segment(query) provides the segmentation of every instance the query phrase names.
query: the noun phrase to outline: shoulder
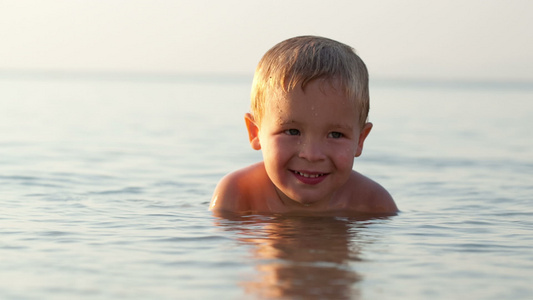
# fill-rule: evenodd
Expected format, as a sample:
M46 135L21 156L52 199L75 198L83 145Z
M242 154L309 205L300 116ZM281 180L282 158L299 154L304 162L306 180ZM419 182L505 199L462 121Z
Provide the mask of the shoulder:
M233 172L228 174L221 179L217 185L213 194L209 210L216 211L243 212L251 209L248 199L252 199L253 188L254 182L261 182L262 170L263 163L259 163Z
M352 187L353 199L358 199L354 203L358 210L368 213L390 214L394 214L398 212L398 207L390 194L383 186L371 179L357 172L353 171L350 181L352 182Z

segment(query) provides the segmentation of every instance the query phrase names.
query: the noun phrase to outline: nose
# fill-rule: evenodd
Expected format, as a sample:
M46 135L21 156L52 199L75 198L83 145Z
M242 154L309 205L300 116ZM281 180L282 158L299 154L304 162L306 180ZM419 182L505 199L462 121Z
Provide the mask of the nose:
M323 149L323 145L319 141L307 140L303 141L300 145L299 154L298 156L309 161L319 161L324 159L325 155Z

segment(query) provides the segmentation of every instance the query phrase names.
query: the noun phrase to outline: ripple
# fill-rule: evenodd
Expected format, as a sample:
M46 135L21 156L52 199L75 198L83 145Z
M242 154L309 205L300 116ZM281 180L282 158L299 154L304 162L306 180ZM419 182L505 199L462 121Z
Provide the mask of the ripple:
M105 195L124 194L141 194L144 192L143 188L137 187L125 187L125 188L113 190L108 190L96 192L92 192L89 194L101 195Z

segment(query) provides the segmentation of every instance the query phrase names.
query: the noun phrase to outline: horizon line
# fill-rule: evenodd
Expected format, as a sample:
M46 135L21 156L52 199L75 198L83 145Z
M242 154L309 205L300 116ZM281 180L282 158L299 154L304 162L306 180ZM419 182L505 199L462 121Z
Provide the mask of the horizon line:
M7 80L27 79L32 80L88 80L133 81L170 82L200 82L211 83L215 82L226 83L243 83L247 82L251 84L253 77L253 73L209 72L196 72L132 71L88 70L33 69L0 69L0 79ZM476 78L452 78L393 76L378 76L370 77L370 84L402 87L403 86L438 87L491 88L520 89L533 89L533 80L529 79L498 79Z

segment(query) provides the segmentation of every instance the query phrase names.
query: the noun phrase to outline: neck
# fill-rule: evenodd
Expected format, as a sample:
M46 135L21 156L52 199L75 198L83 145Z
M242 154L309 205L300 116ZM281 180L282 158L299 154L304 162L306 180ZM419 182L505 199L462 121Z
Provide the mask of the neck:
M283 210L288 212L292 211L299 212L297 211L308 212L320 211L322 212L330 210L330 206L331 201L334 197L332 196L328 199L326 199L312 203L303 203L294 200L288 197L284 194L276 187L275 188L278 198L278 202L283 209Z

